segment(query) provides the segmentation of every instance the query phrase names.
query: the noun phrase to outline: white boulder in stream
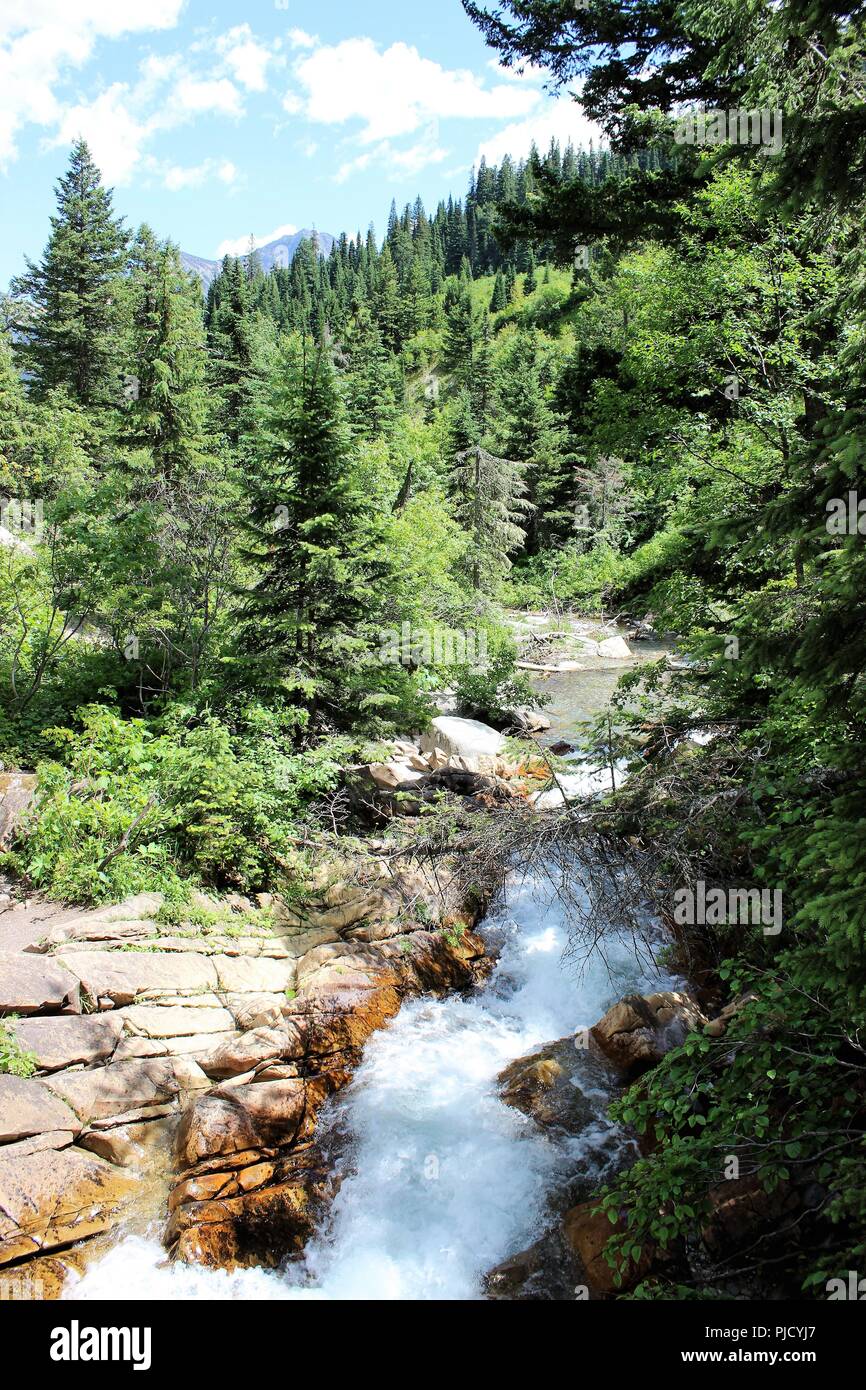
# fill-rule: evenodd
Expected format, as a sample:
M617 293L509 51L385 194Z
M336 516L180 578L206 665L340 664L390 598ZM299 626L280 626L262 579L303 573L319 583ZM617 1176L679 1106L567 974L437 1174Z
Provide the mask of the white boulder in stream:
M633 654L628 644L622 636L614 636L598 644L598 655L603 658L615 660L633 660Z
M480 758L487 757L495 758L501 754L505 746L505 737L493 728L479 721L446 716L441 716L433 720L429 731L422 736L420 746L423 753L431 753L438 750L450 757Z

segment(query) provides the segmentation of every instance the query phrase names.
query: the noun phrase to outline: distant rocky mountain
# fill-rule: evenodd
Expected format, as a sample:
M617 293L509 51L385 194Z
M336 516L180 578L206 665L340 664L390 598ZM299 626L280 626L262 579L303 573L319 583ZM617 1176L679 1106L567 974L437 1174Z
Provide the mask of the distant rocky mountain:
M289 267L300 244L304 240L318 239L320 254L328 256L336 240L331 234L303 229L291 235L284 236L258 249L258 254L263 268L266 273L276 266ZM196 274L201 280L206 291L219 272L221 262L182 253L182 261L186 269Z

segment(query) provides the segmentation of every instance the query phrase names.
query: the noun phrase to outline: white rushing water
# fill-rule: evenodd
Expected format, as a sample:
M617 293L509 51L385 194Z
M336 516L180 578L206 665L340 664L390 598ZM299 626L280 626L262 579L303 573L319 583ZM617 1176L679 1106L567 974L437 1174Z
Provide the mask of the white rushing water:
M572 1173L593 1170L616 1141L605 1119L570 1141L553 1139L499 1099L496 1076L513 1060L595 1023L622 994L660 988L660 977L639 964L631 941L613 939L607 946L607 963L597 957L580 975L561 958L567 939L561 907L536 879L514 888L507 912L491 915L481 931L500 954L490 982L470 996L411 1001L390 1026L371 1037L353 1082L331 1106L330 1121L352 1136L346 1171L327 1226L309 1246L303 1262L282 1275L258 1270L228 1274L169 1264L157 1239L128 1237L67 1288L65 1297L83 1299L287 1299L382 1300L471 1299L483 1296L482 1277L491 1267L537 1240L549 1223L548 1196Z

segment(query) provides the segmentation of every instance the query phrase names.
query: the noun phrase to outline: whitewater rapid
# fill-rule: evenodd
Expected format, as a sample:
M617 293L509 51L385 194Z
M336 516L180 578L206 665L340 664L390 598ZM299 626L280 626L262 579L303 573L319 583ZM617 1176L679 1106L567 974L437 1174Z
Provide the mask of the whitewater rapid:
M371 1037L353 1082L329 1107L322 1124L351 1138L340 1163L344 1176L327 1224L286 1274L257 1270L229 1274L169 1263L157 1237L128 1236L64 1291L67 1299L190 1299L467 1300L483 1297L483 1277L493 1266L536 1241L550 1223L549 1199L576 1171L600 1177L613 1149L626 1143L603 1118L572 1139L553 1138L499 1099L496 1077L511 1061L592 1025L624 994L668 987L673 982L640 962L630 939L609 937L604 960L597 956L579 972L562 957L568 939L562 909L546 880L535 878L511 885L506 906L491 914L479 930L499 958L488 983L469 995L407 1003L391 1025Z

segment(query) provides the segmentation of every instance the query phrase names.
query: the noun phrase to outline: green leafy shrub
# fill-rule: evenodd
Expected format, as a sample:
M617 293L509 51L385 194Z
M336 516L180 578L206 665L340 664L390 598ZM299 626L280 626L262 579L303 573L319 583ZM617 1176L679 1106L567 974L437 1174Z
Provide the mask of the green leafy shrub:
M17 1015L9 1015L0 1022L0 1074L6 1074L25 1079L30 1077L37 1071L37 1060L34 1054L27 1052L15 1037L14 1026L18 1019Z
M291 856L299 819L312 802L335 787L339 778L341 745L328 743L301 753L293 747L296 714L252 708L234 728L207 713L189 724L180 710L166 720L163 734L139 720L126 720L102 705L80 710L81 730L55 729L51 735L62 759L38 765L37 808L23 822L9 866L54 895L73 902L111 901L149 888L181 898L189 881L259 892L291 870Z

